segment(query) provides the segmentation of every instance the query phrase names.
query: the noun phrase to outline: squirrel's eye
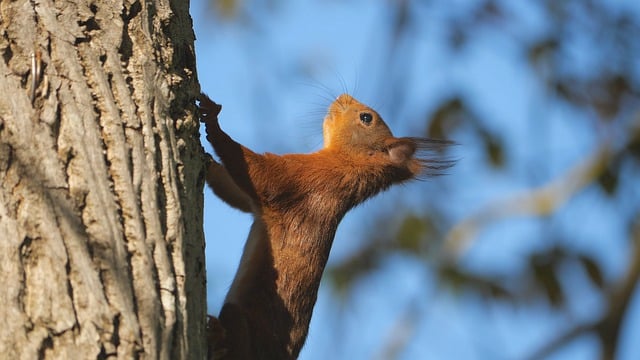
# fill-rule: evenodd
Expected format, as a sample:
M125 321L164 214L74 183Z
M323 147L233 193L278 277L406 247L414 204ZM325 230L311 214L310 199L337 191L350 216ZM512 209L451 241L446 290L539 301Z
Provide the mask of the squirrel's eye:
M364 113L360 113L360 119L365 125L369 125L372 122L373 118L371 114L366 112L362 112Z

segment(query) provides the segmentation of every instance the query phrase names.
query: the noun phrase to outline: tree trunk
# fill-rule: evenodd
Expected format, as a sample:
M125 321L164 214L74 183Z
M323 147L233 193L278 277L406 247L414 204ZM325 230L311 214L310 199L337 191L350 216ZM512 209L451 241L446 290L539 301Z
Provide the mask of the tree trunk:
M202 218L203 161L193 100L199 90L195 76L194 37L186 0L137 1L87 0L71 1L33 0L0 1L0 255L0 355L8 359L58 358L63 359L121 358L202 359L205 355L205 275Z

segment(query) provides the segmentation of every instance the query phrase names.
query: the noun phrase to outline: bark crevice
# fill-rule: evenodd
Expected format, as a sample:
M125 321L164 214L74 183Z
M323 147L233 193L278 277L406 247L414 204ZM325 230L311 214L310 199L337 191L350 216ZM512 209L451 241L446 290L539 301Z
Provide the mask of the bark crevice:
M163 57L172 52L176 43L189 42L181 48L193 50L193 35L190 29L167 31L162 26L171 15L164 0L155 6L137 1L125 5L102 0L66 2L18 0L2 4L0 34L0 93L12 95L0 98L0 231L7 239L0 242L0 304L0 317L7 322L6 328L0 328L0 353L9 358L90 358L103 357L180 359L204 357L205 296L202 221L202 183L196 176L202 173L201 149L196 126L176 130L176 124L195 124L193 99L198 92L196 80L175 70L184 64L167 64ZM188 18L187 3L180 3L180 16ZM39 70L33 70L32 55L38 54ZM174 118L171 109L181 109L180 118Z

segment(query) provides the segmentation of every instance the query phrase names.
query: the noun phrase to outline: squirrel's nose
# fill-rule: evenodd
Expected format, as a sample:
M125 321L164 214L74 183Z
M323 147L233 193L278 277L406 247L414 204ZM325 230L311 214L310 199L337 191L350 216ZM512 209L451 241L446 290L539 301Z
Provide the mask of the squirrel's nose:
M350 95L345 93L340 95L336 98L336 101L344 105L347 105L355 101L355 99Z

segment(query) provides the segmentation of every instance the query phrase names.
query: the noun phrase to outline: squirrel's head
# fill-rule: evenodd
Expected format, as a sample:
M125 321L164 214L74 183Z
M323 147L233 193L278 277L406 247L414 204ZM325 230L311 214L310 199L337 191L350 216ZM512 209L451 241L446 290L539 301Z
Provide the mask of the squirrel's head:
M323 124L324 149L328 149L358 156L369 157L377 163L390 165L398 169L403 169L403 178L409 178L421 175L436 175L441 170L449 167L454 163L442 158L440 149L452 143L445 141L411 137L395 138L389 128L377 112L347 94L342 94L330 105Z
M335 149L364 150L372 149L374 150L383 148L385 139L393 137L392 133L386 124L376 111L361 103L351 96L347 94L341 94L329 107L328 112L324 120L323 127L324 147Z

